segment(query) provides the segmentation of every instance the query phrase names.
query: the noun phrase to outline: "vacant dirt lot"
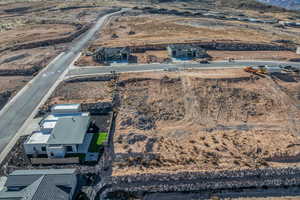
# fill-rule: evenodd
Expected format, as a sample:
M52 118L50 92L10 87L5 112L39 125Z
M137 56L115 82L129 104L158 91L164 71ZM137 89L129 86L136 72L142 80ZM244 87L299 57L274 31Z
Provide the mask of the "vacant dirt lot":
M0 92L2 92L6 90L11 90L15 88L23 87L28 81L32 77L16 76L5 76L0 78Z
M104 10L110 8L102 6L108 6L112 4L100 2L96 3L75 1L77 2L45 1L34 1L13 3L6 3L6 2L0 2L0 74L13 76L0 77L1 91L0 108L15 94L19 87L23 86L26 82L19 83L24 79L23 75L28 75L26 81L44 67L57 55L68 47L69 43L75 37L70 37L72 35L80 30L87 30L82 28L96 20L98 15ZM17 45L32 44L24 49ZM33 45L37 42L40 45ZM10 84L3 84L4 81ZM18 75L18 77L14 77L13 75ZM70 40L66 40L69 36Z
M299 86L299 79L295 80L294 85L285 83L289 80L280 79L287 89L286 93L277 82L278 77L270 78L254 77L240 70L211 70L203 71L191 70L186 72L153 73L122 75L119 82L120 105L114 141L114 150L116 154L116 159L113 165L113 175L120 175L142 173L174 173L182 171L203 171L268 167L279 167L299 165L300 148L299 144L300 118L300 110L295 103L293 96L289 96L288 91L294 91L296 86Z
M11 76L0 77L0 111L2 108L10 98L18 92L31 78L32 77L15 76L9 77Z
M296 36L299 36L299 32L292 28L283 29L274 27L273 25L265 24L258 24L234 21L227 21L215 19L203 18L191 18L175 16L152 14L152 15L138 13L137 16L127 16L125 15L115 19L108 23L98 40L95 41L95 45L114 46L129 46L150 44L173 43L184 42L201 41L224 40L248 42L253 42L257 43L264 42L269 43L273 41L282 39L289 40L299 43L300 41Z
M1 54L0 59L0 70L13 70L11 69L18 70L27 69L31 68L35 66L39 66L43 67L47 65L54 57L60 53L60 49L55 47L48 47L44 48L42 47L40 48L28 49L24 50L12 51L7 51Z
M208 51L208 53L212 58L214 60L226 60L230 58L233 58L237 60L251 60L255 59L262 60L279 60L286 61L290 59L297 58L299 58L300 56L295 53L296 52L286 51Z
M21 26L13 30L6 31L5 34L1 34L0 37L0 45L4 47L5 46L7 46L15 44L20 42L25 43L29 41L31 42L44 40L47 39L53 39L58 37L65 36L75 31L75 27L71 25L61 24L35 24L31 25L27 25Z
M107 102L111 102L112 100L112 85L110 81L83 81L81 82L65 82L59 85L47 102L46 105L50 105L64 103L88 103Z

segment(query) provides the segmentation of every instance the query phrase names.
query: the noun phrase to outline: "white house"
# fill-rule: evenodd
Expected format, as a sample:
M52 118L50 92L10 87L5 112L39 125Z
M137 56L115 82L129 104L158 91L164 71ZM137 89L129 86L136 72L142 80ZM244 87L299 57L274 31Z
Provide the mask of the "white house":
M41 122L40 126L40 130L33 132L31 136L27 138L23 145L26 153L29 156L46 155L50 158L63 158L66 154L87 153L87 140L90 140L90 137L87 137L87 134L90 123L90 117L89 113L79 112L78 106L74 106L73 114L67 105L59 106L61 105L57 105L52 108L53 113L48 116ZM64 113L59 109L62 108L67 113Z

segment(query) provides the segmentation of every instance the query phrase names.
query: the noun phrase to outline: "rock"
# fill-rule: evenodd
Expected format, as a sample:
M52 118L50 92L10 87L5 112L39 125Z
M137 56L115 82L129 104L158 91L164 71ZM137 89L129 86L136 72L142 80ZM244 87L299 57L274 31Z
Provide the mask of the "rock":
M149 116L142 115L140 116L139 116L136 126L138 129L145 130L149 130L154 128L155 126L155 122L153 118Z
M147 139L147 136L140 134L138 134L132 133L128 135L129 137L127 139L127 143L130 144L135 144L137 142L143 141Z
M121 128L125 128L132 125L133 123L133 122L132 118L128 118L124 120L123 120L120 125L123 127Z

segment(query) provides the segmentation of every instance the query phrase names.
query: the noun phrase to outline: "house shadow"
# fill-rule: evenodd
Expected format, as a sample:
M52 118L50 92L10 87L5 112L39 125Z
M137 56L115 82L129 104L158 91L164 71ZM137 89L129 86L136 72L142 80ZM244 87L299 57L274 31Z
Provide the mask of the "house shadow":
M128 61L128 63L134 64L132 63L138 63L138 59L137 56L131 55L130 55Z
M272 76L282 81L287 82L297 82L294 77L289 74L285 73L272 73Z

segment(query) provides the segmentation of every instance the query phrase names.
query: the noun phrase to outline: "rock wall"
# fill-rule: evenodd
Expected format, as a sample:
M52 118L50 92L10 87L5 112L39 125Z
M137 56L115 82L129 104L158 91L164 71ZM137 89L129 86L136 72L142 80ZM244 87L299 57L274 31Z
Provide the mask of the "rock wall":
M85 32L89 29L91 25L86 25L81 28L81 29L70 35L65 37L54 39L45 40L41 41L26 43L20 44L13 46L0 49L0 53L8 50L14 51L22 49L28 49L40 47L48 46L57 44L70 42Z
M246 189L261 189L281 187L300 186L300 168L266 168L264 169L245 170L235 171L205 172L191 172L172 174L150 174L127 176L112 177L110 181L107 184L111 186L106 193L120 192L121 191L130 193L175 192L184 192L201 191L212 192L225 190Z
M26 69L6 69L0 70L0 76L31 76L33 75L43 68L43 66L33 66L32 68Z
M104 76L88 77L78 77L69 79L64 82L71 83L80 82L95 81L110 81L116 78L112 75L104 75Z
M10 50L13 51L23 49L28 49L40 47L48 46L57 44L70 42L85 32L90 28L92 24L84 25L81 26L75 23L76 27L80 29L68 36L54 39L45 40L41 41L18 44L13 46L7 47L0 49L0 53L4 51ZM113 8L101 12L101 13L98 17L104 16L106 14L120 10L119 8ZM51 20L45 20L44 23L51 23ZM52 21L53 23L56 21Z
M214 41L210 42L195 42L191 44L196 45L206 50L214 50L233 51L295 51L295 48L276 44L258 43L245 43L233 41ZM155 45L133 46L129 46L130 49L132 53L142 53L146 51L155 50L165 50L169 44L159 44Z

